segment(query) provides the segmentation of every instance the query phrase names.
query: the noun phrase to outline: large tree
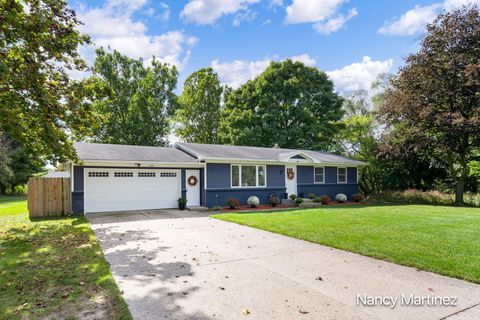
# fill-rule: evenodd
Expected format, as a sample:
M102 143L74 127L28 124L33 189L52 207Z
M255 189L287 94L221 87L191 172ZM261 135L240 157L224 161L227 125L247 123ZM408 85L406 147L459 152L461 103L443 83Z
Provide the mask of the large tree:
M0 131L6 132L12 139L22 144L27 151L51 159L62 160L69 157L74 157L74 151L71 144L71 137L87 134L93 117L88 103L83 100L83 88L78 82L70 80L67 70L83 70L87 67L77 52L78 46L89 42L89 38L78 32L77 27L80 23L74 12L67 7L66 1L56 0L0 0Z
M272 62L268 68L260 75L229 94L223 111L220 135L224 142L237 145L245 145L271 147L277 144L282 147L291 148L318 149L328 149L333 143L333 138L340 126L338 122L342 116L342 100L334 91L333 84L328 78L326 74L313 67L307 67L303 63L287 60L282 62Z
M474 150L480 146L480 16L479 7L473 6L442 14L432 23L427 26L427 30L421 39L419 52L408 56L404 65L392 82L392 88L387 92L385 101L380 111L380 118L386 126L390 133L386 138L383 147L397 154L405 154L419 152L428 152L435 155L438 161L446 161L451 178L456 182L456 204L462 204L465 184L469 171L468 164L472 158Z
M140 59L132 59L116 51L109 52L101 48L96 51L97 55L93 70L93 74L86 82L92 97L94 109L99 115L98 125L94 129L93 141L107 143L137 145L162 146L168 144L168 136L170 129L169 118L175 111L177 104L177 97L173 91L176 86L178 73L175 67L160 62L153 57L149 66L145 66L145 62Z
M175 117L177 128L175 131L184 141L196 143L219 143L218 131L222 98L224 90L217 75L212 68L203 68L189 75L185 81L182 94L179 99L179 108L176 112Z

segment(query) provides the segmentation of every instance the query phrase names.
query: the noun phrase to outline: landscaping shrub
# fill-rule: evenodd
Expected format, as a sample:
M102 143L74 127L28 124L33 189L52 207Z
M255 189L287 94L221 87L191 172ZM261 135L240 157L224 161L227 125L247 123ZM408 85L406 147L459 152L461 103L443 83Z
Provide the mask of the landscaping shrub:
M259 198L255 196L251 196L247 199L247 203L251 208L255 208L258 204L259 205L260 201L259 203Z
M320 197L322 205L323 204L327 204L332 201L330 197L327 195L321 195Z
M268 202L272 207L276 207L281 201L279 197L274 194L273 194L268 198Z
M360 193L356 193L352 195L351 198L352 200L356 202L360 202L360 201L364 200L364 196Z
M231 197L227 199L226 203L230 208L231 209L235 209L235 207L240 205L240 201L237 198Z
M303 199L301 198L296 198L295 200L295 204L296 206L300 206L303 202Z
M297 196L296 194L292 194L288 197L292 200L294 200L298 197Z
M423 191L415 189L406 189L408 190L400 191L386 192L370 196L369 199L376 202L391 202L396 203L419 204L446 205L453 205L455 201L455 194L431 190L432 191ZM480 193L464 193L464 201L466 205L480 207Z
M339 193L341 194L337 194L335 198L336 201L340 203L343 203L347 201L347 196L345 194Z
M321 197L314 197L313 201L318 203L322 202L322 201Z
M313 193L310 193L308 196L309 199L313 199L317 196Z
M179 210L185 210L187 202L187 199L185 197L181 197L176 201L178 202L178 206Z

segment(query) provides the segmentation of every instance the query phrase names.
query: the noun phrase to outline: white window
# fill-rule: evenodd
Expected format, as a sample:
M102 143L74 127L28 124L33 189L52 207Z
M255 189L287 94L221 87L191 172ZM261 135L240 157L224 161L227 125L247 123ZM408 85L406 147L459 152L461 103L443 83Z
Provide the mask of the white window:
M231 187L266 187L266 167L263 165L231 165Z
M343 168L339 167L338 169L337 167L337 183L347 183L347 168Z
M156 173L154 172L139 172L138 175L138 177L155 177L156 175Z
M88 175L88 177L109 177L109 172L89 172Z
M133 177L133 172L114 172L114 177Z
M324 175L324 167L315 167L314 170L314 182L317 183L323 183L325 182Z

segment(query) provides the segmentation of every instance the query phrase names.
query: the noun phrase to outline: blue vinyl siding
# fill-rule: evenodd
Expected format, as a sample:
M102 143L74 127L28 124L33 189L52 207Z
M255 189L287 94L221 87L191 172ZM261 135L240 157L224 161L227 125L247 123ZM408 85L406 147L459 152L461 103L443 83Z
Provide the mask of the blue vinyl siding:
M285 186L285 166L281 165L267 165L267 187L272 188L284 188Z
M84 214L84 168L81 166L74 166L73 171L73 178L72 205L72 212L75 214Z
M314 175L313 170L313 166L297 166L297 183L300 184L311 183L315 182L313 180Z
M348 167L347 170L347 182L350 183L358 183L357 178L357 168L355 167Z
M230 164L207 164L207 189L218 188L231 188L230 181Z
M337 182L337 167L332 167L326 166L325 169L325 183L332 183L336 184Z
M341 184L337 183L337 167L327 166L324 167L325 179L325 183L314 183L314 166L298 166L297 169L297 193L306 196L311 193L313 193L318 196L324 194L328 194L332 199L339 193L345 193L349 199L353 193L359 193L359 187L357 183L357 167L347 167L347 183L343 183Z
M205 191L205 202L206 206L211 207L218 205L222 206L226 206L226 200L230 197L238 198L241 204L246 204L247 198L253 195L259 197L261 203L263 204L267 203L267 199L271 194L275 194L281 198L284 196L285 190L284 165L266 165L267 175L267 187L251 188L231 188L231 179L230 164L207 164L207 188Z

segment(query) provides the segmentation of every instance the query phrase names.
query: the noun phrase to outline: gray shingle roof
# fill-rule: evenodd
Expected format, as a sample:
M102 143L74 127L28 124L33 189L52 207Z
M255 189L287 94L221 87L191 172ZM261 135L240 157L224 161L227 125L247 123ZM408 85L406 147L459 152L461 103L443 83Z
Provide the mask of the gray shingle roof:
M186 143L180 142L175 144L175 146L187 152L201 160L229 159L234 160L252 160L275 161L287 161L290 157L300 153L312 158L316 163L355 165L365 165L366 163L330 153L317 151L275 148L254 147L240 146L233 146L204 144Z
M168 148L144 146L119 145L111 144L88 143L79 142L74 144L78 156L81 160L118 161L141 161L164 162L172 163L181 162L190 162L194 163L198 161L184 152L174 148Z

